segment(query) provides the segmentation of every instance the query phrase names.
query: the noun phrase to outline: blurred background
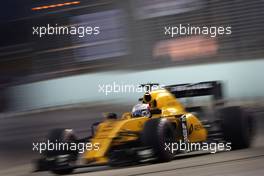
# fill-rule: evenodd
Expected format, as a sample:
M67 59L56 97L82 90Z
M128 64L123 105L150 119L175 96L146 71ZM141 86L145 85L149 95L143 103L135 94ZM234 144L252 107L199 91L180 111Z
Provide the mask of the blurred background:
M140 94L136 93L114 93L106 95L98 91L99 85L116 83L121 84L137 84L151 82L158 82L165 85L183 83L215 80L219 80L225 83L225 98L232 100L249 100L258 105L263 102L264 92L263 72L264 64L264 22L264 4L263 0L132 0L81 0L77 1L65 0L10 0L1 2L0 9L0 114L0 147L2 154L8 158L13 154L14 157L23 155L30 156L25 152L13 153L18 150L16 144L20 146L20 151L31 150L32 139L40 140L39 136L44 136L48 130L54 127L69 126L78 128L81 133L91 121L101 119L101 112L108 111L118 111L128 110L137 100ZM39 37L32 34L32 27L39 26L45 26L48 24L62 26L100 26L100 34L96 36L88 36L81 38L77 36L61 35L54 35ZM179 24L197 26L231 26L232 34L213 37L199 35L185 35L172 38L164 33L164 26L178 26ZM59 108L63 107L63 111Z
M262 0L238 0L234 1L222 0L213 1L209 0L107 0L72 1L52 0L26 0L20 1L13 0L1 2L0 30L1 35L0 52L0 63L1 111L17 111L83 102L124 98L130 99L131 95L122 95L106 96L98 93L98 84L114 82L136 84L144 82L159 82L163 84L171 84L185 82L195 82L207 80L221 80L230 82L227 92L228 97L263 96L264 84L261 79L264 53L264 39L263 32L264 4ZM178 26L178 24L196 26L231 26L232 35L222 35L212 38L207 36L185 35L172 38L164 33L164 26ZM46 24L62 26L100 26L100 35L88 36L81 38L77 36L61 35L52 35L40 37L33 34L32 27L41 26L48 26ZM41 8L35 10L36 6ZM69 5L65 5L68 1Z

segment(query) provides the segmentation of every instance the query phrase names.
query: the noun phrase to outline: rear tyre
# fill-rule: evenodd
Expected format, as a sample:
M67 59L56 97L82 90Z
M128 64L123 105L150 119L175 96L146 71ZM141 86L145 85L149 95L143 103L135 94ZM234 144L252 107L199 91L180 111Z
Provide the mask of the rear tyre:
M245 111L240 107L236 106L232 106L234 107L226 107L219 110L219 114L222 122L221 125L223 133L224 140L231 143L232 150L233 149L239 149L246 148L250 147L254 132L254 120L252 115Z
M157 159L158 162L166 162L170 161L174 158L174 154L167 148L165 144L169 145L168 144L176 141L176 135L175 130L173 126L167 119L159 118L157 119L152 119L146 122L141 136L141 140L144 146L145 146L149 147L153 149L154 155Z
M78 151L66 150L51 150L53 151L48 151L45 153L46 157L51 158L56 158L51 171L56 174L63 175L69 174L73 172L74 168L71 166L77 161L78 157ZM48 139L51 143L57 144L60 143L68 143L68 144L72 143L76 143L77 139L72 130L66 129L55 129L50 132ZM58 160L62 156L64 157L62 162Z

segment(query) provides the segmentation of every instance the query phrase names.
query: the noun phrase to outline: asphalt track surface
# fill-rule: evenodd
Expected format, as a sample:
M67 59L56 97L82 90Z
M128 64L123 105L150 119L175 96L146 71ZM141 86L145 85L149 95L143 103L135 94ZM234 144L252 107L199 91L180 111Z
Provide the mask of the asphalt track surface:
M50 129L61 127L72 127L79 136L85 136L90 134L89 126L94 122L102 119L101 112L116 112L120 113L125 110L129 110L129 106L109 106L103 105L86 108L77 108L65 110L58 110L27 115L4 118L0 118L0 176L48 176L53 174L45 172L32 173L33 167L32 160L38 157L38 153L32 151L32 142L42 141ZM199 152L187 154L176 157L176 159L168 163L152 164L146 164L121 168L99 167L78 169L72 174L78 176L137 176L141 175L168 176L182 175L209 176L218 176L222 175L229 176L264 176L264 171L264 111L256 112L257 127L257 132L252 148L228 152L221 152L214 154L203 153Z

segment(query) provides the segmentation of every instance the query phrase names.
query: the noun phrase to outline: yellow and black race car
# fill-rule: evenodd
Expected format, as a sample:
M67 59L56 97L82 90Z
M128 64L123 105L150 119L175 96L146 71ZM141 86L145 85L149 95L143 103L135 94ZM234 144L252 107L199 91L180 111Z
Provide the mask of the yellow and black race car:
M178 154L184 152L179 149L179 143L186 145L191 144L197 144L223 143L222 147L236 149L249 147L253 136L253 115L242 108L238 106L225 106L222 93L222 83L217 81L211 81L192 84L185 84L166 86L159 89L151 89L156 84L146 84L141 86L149 87L143 97L139 99L140 103L134 106L132 112L126 112L119 119L115 113L108 113L105 120L92 125L92 136L78 140L71 129L54 129L49 135L48 140L52 142L63 142L69 144L89 143L91 150L87 150L80 156L77 148L73 149L45 151L37 162L37 171L49 170L57 174L70 174L75 168L101 165L120 166L128 164L152 161L165 162L172 160ZM211 113L205 113L203 106L185 106L178 100L190 97L200 97L203 96L209 96L212 98ZM78 158L82 158L82 164L77 163Z

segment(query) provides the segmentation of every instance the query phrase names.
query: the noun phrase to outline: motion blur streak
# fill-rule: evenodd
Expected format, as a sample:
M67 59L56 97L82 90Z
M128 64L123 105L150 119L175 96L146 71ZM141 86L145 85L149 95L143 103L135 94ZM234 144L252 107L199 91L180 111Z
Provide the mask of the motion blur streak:
M218 51L218 45L217 41L213 38L207 38L199 36L196 37L192 37L180 39L174 39L162 41L156 44L155 48L154 48L153 52L154 57L161 58L161 59L168 56L174 61L178 61L191 59L199 57L203 57L214 56ZM187 49L186 45L190 46Z
M31 9L33 10L41 10L51 8L59 7L71 5L80 4L80 1L71 1L73 2L69 2L58 4L54 4L43 6L35 7Z

